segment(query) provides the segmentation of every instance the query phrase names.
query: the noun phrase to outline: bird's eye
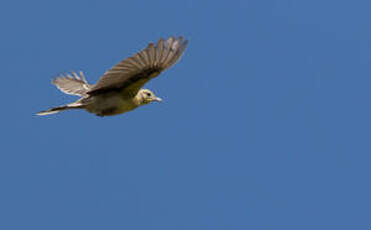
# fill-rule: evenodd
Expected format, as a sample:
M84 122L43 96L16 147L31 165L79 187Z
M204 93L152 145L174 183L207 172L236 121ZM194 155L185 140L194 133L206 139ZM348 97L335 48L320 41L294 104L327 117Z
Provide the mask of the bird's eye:
M151 96L151 93L147 93L147 96Z

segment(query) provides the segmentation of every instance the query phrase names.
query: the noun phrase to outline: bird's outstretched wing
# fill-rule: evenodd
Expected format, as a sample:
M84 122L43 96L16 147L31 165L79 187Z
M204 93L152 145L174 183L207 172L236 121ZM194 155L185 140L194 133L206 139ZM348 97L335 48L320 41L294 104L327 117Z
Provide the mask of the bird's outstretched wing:
M125 90L127 93L135 95L142 86L151 79L159 75L161 72L170 67L178 61L184 52L188 42L181 37L176 38L171 36L168 40L160 39L155 45L151 43L144 49L138 53L122 61L106 72L92 89L86 93L90 95L94 95L113 90Z
M81 72L78 74L74 72L72 74L67 74L66 76L62 75L54 79L52 82L59 89L64 93L74 95L83 96L93 87L86 80L83 73Z

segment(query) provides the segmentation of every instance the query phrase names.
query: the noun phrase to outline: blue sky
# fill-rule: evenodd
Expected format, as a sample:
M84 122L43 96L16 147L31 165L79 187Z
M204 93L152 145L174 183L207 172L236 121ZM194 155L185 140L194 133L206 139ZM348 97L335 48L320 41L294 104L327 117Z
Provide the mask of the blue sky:
M1 1L0 6L2 89L0 176L0 229L72 229L144 229L213 229L371 229L370 166L371 33L369 1L316 0L310 1L281 0L211 1L186 0L180 1L66 1ZM145 86L164 99L163 103L152 104L120 116L101 118L82 111L71 111L47 117L36 117L35 112L76 100L73 96L63 95L50 82L53 77L72 70L83 70L90 82L94 82L112 65L140 50L149 42L172 35L183 35L191 41L181 61Z

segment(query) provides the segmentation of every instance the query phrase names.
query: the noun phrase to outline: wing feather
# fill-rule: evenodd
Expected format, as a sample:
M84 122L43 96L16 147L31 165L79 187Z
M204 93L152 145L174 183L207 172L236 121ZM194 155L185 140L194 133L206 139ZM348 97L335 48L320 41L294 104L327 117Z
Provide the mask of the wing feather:
M179 47L179 43L183 38L181 37L177 40L176 40L172 43L168 45L169 47L169 53L167 57L166 58L163 63L164 63L165 66L169 66L167 65L171 62L175 55Z
M161 57L160 58L160 63L164 63L166 60L170 52L170 45L172 41L173 43L174 37L170 37L165 43L164 48L164 50Z
M113 90L126 90L131 91L127 93L135 94L143 85L151 79L159 75L163 71L175 64L180 58L184 52L187 45L187 40L183 41L183 37L174 38L176 37L169 37L166 41L162 38L158 40L156 44L151 43L150 42L146 48L132 56L120 62L114 66L103 75L94 87L93 87L86 93L92 95Z
M128 57L130 58L126 59L126 61L136 67L137 69L141 69L143 67L139 61L138 63L135 57Z
M163 52L164 48L164 39L161 38L157 43L155 49L155 60L154 65L155 65L159 64L161 59L160 58Z
M186 40L182 42L177 49L177 50L174 56L167 64L167 66L171 66L175 64L178 60L179 61L184 52L186 47L188 43L188 41Z
M154 63L155 59L155 51L153 43L150 43L147 48L148 57L149 61L149 63L148 63L150 67L152 67Z
M84 75L81 71L78 76L78 74L74 72L73 71L71 76L71 74L66 74L66 76L62 75L56 78L51 82L56 85L56 87L64 93L74 95L83 96L93 87L86 80Z

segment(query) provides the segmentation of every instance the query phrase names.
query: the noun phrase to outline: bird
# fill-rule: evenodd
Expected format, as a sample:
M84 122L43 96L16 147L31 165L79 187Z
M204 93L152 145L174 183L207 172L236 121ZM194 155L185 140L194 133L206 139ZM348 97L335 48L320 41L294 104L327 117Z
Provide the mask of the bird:
M55 107L36 113L37 115L41 116L53 114L68 110L83 109L98 116L111 116L125 113L152 102L159 102L163 101L150 90L141 88L150 80L160 75L160 73L169 68L179 61L187 47L188 41L181 36L177 37L172 36L166 39L160 38L155 44L149 43L146 48L116 64L112 68L105 72L101 78L95 84L89 84L85 77L84 73L80 71L79 73L74 72L60 75L51 81L62 93L81 97L76 101L65 105Z

